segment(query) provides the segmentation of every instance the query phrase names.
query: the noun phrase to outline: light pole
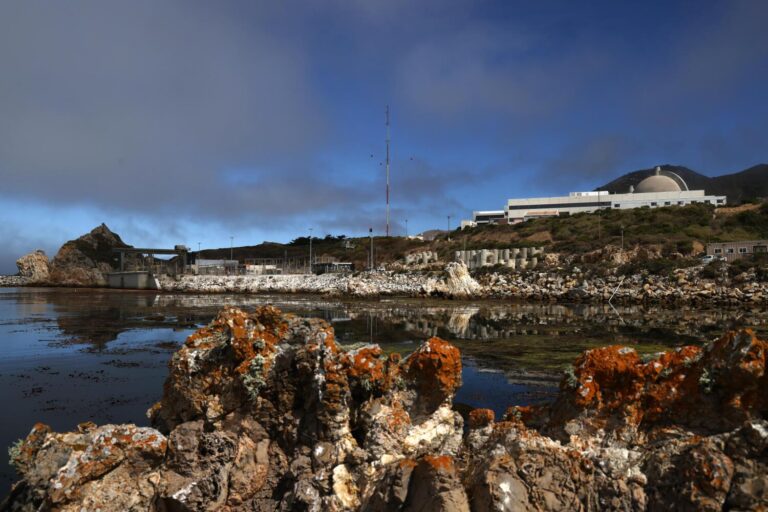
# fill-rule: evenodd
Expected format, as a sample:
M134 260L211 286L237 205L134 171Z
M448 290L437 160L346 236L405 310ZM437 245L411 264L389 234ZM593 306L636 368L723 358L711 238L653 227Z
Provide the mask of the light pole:
M405 235L407 239L408 237L408 220L406 217L405 222Z
M311 275L312 271L312 238L313 228L309 228L310 235L309 238L309 272Z
M447 230L450 231L451 227L450 221L451 219L451 215L447 215Z
M621 233L621 249L623 255L624 239L624 228L623 224L620 225Z
M597 210L598 218L598 239L601 240L601 209L600 211L601 206L600 199L601 195L601 191L599 189L598 192L598 206Z
M373 232L372 228L369 228L370 246L370 270L373 270L374 265L373 246Z
M198 242L198 253L200 252L201 248L201 242Z

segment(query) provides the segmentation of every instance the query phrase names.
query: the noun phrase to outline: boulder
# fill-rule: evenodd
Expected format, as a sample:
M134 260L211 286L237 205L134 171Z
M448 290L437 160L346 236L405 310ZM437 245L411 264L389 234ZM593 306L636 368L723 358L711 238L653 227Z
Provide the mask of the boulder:
M44 251L37 250L18 259L16 263L18 270L18 275L27 279L28 284L36 284L48 282L50 275L49 260Z
M480 292L482 287L479 284L470 274L467 265L462 262L452 262L446 265L442 279L436 283L431 293L435 295L459 298L463 298L470 297Z

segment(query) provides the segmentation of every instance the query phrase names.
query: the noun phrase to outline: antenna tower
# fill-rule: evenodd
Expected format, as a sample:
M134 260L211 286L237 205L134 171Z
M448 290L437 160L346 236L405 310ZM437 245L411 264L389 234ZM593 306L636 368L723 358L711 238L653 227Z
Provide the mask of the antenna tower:
M390 233L390 133L389 108L387 104L386 109L386 236L389 237Z

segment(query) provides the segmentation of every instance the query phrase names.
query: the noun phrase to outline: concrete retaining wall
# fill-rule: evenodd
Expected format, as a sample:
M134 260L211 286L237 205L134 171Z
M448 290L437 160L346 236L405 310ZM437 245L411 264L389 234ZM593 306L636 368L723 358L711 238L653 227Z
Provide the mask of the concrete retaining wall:
M460 261L465 263L470 270L488 266L503 265L513 269L530 269L535 268L538 264L539 258L543 253L543 247L526 247L522 248L496 249L486 249L459 251L455 252L455 261Z

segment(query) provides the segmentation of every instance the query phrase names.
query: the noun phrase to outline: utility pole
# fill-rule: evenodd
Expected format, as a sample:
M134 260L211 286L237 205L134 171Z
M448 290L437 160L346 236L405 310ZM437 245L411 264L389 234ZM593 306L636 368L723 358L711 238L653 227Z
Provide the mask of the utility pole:
M312 271L312 236L313 228L309 228L310 235L309 238L309 272L311 275Z
M621 233L621 249L623 255L624 245L624 228L623 224L620 225Z
M369 227L370 247L370 252L369 256L370 264L369 266L370 270L373 270L374 263L373 248L373 229Z
M451 229L451 222L450 224L451 216L452 215L447 215L447 226L449 233Z
M386 109L386 236L389 237L390 233L390 124L389 107L387 104Z
M408 237L408 220L406 217L405 222L405 235L407 239Z
M231 244L230 256L230 260L233 260L233 241L234 237L232 236L230 236Z
M601 242L601 211L600 200L601 192L602 191L598 190L598 206L597 210L598 218L598 238Z

